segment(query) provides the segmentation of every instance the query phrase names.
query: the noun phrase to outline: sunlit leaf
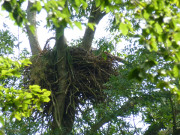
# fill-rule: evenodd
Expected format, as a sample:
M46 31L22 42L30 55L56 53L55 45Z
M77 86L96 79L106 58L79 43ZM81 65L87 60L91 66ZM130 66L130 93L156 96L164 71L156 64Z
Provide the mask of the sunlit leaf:
M16 119L21 120L21 114L18 112L17 112L14 114Z
M51 91L47 91L43 93L43 95L48 96L49 96L51 95Z
M155 32L156 30L158 34L161 34L163 31L159 23L155 23Z
M174 77L178 77L179 75L179 69L177 65L174 65L173 69L173 73Z
M36 7L38 12L40 12L42 8L41 2L40 1L36 1Z
M77 27L81 30L82 30L81 22L78 22L76 21L74 22Z
M89 23L87 24L89 28L91 28L94 32L94 28L95 24L91 23Z
M145 10L143 10L142 14L143 12L143 16L145 19L149 19L150 14Z
M1 115L0 117L0 122L3 126L5 123L4 119Z
M49 102L50 100L50 98L46 97L47 98L43 98L43 102Z
M35 27L33 25L29 25L29 28L32 33L35 34Z
M122 22L121 21L119 28L124 36L126 36L128 33L128 29L127 24L126 24Z
M75 0L76 5L79 7L81 5L81 1L79 0Z
M174 36L174 40L178 43L180 40L180 32L176 32L173 36Z

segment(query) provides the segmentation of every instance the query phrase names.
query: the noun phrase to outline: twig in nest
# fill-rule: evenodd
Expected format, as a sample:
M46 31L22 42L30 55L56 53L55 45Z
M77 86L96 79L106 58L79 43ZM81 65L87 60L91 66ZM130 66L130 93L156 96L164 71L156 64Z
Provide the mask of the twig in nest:
M49 48L49 44L48 44L50 40L55 39L53 40L57 39L54 37L50 37L52 38L49 38L46 42L44 47L43 50L48 50Z

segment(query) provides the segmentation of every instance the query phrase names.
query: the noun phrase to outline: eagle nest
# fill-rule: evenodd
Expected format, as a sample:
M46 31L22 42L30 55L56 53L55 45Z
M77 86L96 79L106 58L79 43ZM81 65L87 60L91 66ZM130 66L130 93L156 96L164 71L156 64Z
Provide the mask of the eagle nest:
M67 93L65 107L66 112L70 112L66 110L77 107L78 104L84 105L87 100L92 102L93 104L95 103L104 102L107 96L107 94L103 91L105 88L104 84L108 81L111 75L117 75L117 70L118 62L123 62L120 58L107 53L103 53L103 55L96 56L93 52L88 52L81 48L76 47L72 47L67 50L67 67L68 71L67 86ZM52 94L51 98L56 97L56 94L58 94L58 82L60 79L58 76L57 65L58 67L57 59L55 51L51 50L47 50L37 56L33 59L33 63L30 67L26 68L24 73L24 77L26 81L25 86L27 87L31 84L37 84L46 89L51 90ZM50 102L44 105L44 112L47 114L52 111L53 101L52 99Z

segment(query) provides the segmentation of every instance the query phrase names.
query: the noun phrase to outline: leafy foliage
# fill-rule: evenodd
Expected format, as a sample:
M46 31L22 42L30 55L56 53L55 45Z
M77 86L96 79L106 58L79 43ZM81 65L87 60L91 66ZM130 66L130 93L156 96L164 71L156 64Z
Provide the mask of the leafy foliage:
M46 89L41 90L39 86L33 85L34 86L29 86L29 89L28 90L20 89L22 90L17 90L12 87L6 86L6 84L5 83L1 83L0 90L1 90L0 94L1 100L2 113L3 112L9 111L13 113L11 115L12 119L14 117L20 120L22 116L29 117L33 109L38 108L36 109L40 109L40 107L41 103L45 102L49 102L49 97L51 93L51 92L46 90ZM31 62L27 59L26 59L19 61L14 61L8 58L0 57L0 78L1 82L6 79L10 77L20 77L21 73L20 73L19 69L29 65Z
M15 60L8 58L8 56L4 57L5 56L0 56L0 104L2 115L0 116L1 124L3 124L4 126L5 120L5 116L8 112L10 115L10 121L14 118L21 120L22 117L29 117L34 110L36 109L41 110L41 104L44 102L49 102L49 97L51 93L51 92L44 89L40 90L40 86L36 85L29 86L29 89L24 89L23 87L19 87L18 80L21 76L22 70L25 67L29 66L31 63L29 59ZM13 51L12 47L14 47L14 43L13 45L15 38L14 39L12 35L8 34L9 31L5 31L4 33L3 30L0 36L1 36L3 42L1 42L2 44L2 50L0 47L1 55L6 54L11 54ZM13 87L13 83L10 83L11 81L16 82Z
M13 42L17 40L16 37L14 37L8 30L2 31L4 30L0 30L0 34L1 40L0 45L0 49L1 53L0 51L1 56L3 53L4 55L7 54L12 54L13 52L13 48L17 46L18 45L13 44L15 43Z

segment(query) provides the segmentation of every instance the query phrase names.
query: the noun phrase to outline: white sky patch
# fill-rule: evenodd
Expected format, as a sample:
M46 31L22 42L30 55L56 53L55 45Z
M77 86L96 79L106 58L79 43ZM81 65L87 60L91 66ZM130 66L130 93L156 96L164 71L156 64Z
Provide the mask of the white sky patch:
M169 23L171 19L171 17L166 17L164 19L163 17L163 21L166 23Z
M139 26L143 29L147 28L147 24L145 20L141 20L139 25L141 25Z

